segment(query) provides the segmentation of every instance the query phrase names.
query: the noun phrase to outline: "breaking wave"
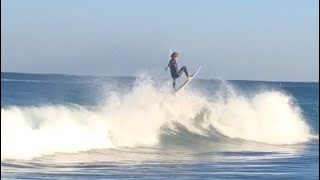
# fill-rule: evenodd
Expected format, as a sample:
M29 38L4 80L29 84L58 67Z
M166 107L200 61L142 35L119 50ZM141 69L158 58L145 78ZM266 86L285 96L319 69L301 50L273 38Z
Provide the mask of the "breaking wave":
M10 106L1 109L1 158L26 159L59 152L68 153L97 149L127 147L164 147L170 138L174 138L184 130L190 134L195 135L200 142L202 137L209 141L217 141L221 143L232 144L234 140L251 141L259 143L279 145L300 143L308 141L312 137L309 127L306 123L298 106L294 104L291 96L279 91L267 91L258 92L251 97L246 97L233 90L232 86L227 83L222 83L227 90L214 92L210 96L202 94L201 91L191 90L172 95L167 84L160 87L155 86L153 81L147 77L137 79L129 93L120 93L110 90L106 101L94 109L77 105L51 105L36 107L22 107ZM178 140L183 141L183 137Z

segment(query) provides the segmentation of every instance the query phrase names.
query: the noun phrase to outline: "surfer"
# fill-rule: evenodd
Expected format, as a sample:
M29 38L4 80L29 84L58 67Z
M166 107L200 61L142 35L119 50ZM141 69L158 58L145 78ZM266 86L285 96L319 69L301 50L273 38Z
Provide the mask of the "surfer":
M170 60L168 65L165 69L166 72L168 68L170 68L171 74L171 76L173 80L173 88L175 91L176 79L179 78L184 72L190 82L191 78L192 80L192 76L189 76L188 72L186 67L184 66L179 70L178 71L177 61L179 58L179 53L177 52L173 52L171 55L171 60Z

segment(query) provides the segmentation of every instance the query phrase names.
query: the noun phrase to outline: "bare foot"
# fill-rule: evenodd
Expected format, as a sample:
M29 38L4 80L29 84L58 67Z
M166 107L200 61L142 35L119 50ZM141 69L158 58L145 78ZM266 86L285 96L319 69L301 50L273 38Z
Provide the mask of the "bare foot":
M189 76L188 79L189 82L192 78L192 76Z

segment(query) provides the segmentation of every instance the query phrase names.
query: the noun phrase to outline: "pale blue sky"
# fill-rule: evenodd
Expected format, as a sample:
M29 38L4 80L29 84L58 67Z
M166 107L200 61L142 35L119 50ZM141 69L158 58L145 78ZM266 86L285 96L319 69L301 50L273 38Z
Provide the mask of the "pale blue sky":
M212 78L258 80L307 81L319 81L319 2L315 0L27 0L2 0L1 30L1 71L41 73L85 74L96 75L127 76L135 75L142 71L146 71L153 75L170 76L163 71L169 59L170 50L178 50L181 54L179 65L187 65L190 71L195 70L200 63L203 67L199 74L199 78Z

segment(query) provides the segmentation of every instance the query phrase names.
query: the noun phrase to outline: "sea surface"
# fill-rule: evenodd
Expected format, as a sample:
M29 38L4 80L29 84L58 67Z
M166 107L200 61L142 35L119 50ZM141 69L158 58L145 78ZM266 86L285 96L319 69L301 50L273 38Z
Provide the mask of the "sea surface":
M253 179L257 180L268 179L319 179L319 83L295 82L229 81L218 79L195 79L183 90L176 94L172 93L171 79L156 79L146 74L134 77L73 76L69 75L41 74L1 73L1 179L170 179ZM177 83L181 84L184 80L180 79Z

